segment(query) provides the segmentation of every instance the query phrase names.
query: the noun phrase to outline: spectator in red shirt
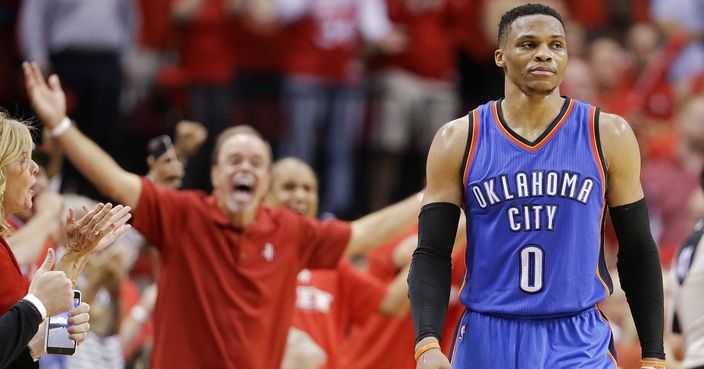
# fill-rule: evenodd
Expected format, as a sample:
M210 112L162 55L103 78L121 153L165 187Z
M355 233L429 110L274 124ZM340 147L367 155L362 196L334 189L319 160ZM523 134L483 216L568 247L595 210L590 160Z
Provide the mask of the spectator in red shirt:
M288 36L286 27L277 19L273 8L274 0L247 1L242 4L239 16L233 19L230 38L235 42L231 50L235 55L236 72L233 83L234 93L234 124L250 124L272 143L273 149L277 153L286 125L282 114L281 97L284 63L289 56L284 54L285 41Z
M393 363L393 369L416 369L416 362L413 354L414 338L413 323L409 312L401 317L390 317L377 314L371 317L362 325L353 327L349 336L345 341L342 358L342 367L346 369L373 369L387 367L388 363ZM368 272L376 278L387 283L393 281L406 259L403 239L398 239L371 252L368 259ZM458 292L465 272L464 261L464 246L456 246L452 261L452 270L453 292L450 299L450 305L442 337L453 337L457 323L464 311L464 307L460 304ZM453 339L445 339L442 345L443 352L449 355ZM458 232L458 238L455 245L464 244L463 232ZM417 239L417 228L412 233L406 234L405 238Z
M361 87L362 65L356 53L363 40L377 43L390 50L398 50L402 43L403 37L394 32L385 10L383 0L277 0L277 13L280 19L288 25L288 42L284 68L287 75L284 85L283 97L289 123L289 134L281 150L285 156L298 157L314 167L318 148L317 129L324 126L327 134L326 143L327 170L323 176L326 190L323 195L322 208L324 212L338 213L347 211L351 204L354 166L354 146L364 113L363 92Z
M232 40L228 39L228 0L173 0L171 7L172 19L180 36L180 63L189 83L188 87L189 103L189 118L203 124L210 133L202 148L191 160L184 181L184 188L208 189L210 184L208 178L209 156L218 135L231 124L232 97L230 84L234 74L234 64L233 55L230 51Z
M372 192L371 206L376 209L388 204L392 198L394 189L403 184L401 177L402 160L409 149L420 157L427 150L442 121L454 120L458 112L458 98L455 88L455 76L456 70L454 50L455 44L453 34L454 9L450 0L429 1L421 0L386 0L390 19L397 26L402 29L411 41L400 52L390 55L383 55L380 59L381 69L377 76L377 80L380 96L377 100L374 117L375 132L373 138L376 154L371 160L372 174L370 180L376 190ZM410 183L422 183L422 178L413 178Z
M415 221L419 208L418 199L412 198L351 223L336 221L319 222L285 209L269 209L260 204L269 189L271 153L268 143L250 127L235 127L224 131L216 141L211 169L212 195L196 191L179 191L158 187L134 174L124 171L108 155L70 124L61 130L57 128L66 115L65 100L57 78L52 75L48 86L36 64L25 64L26 85L33 105L39 117L47 126L59 132L57 140L70 160L107 195L135 207L134 227L160 250L159 290L155 310L155 334L152 368L226 368L279 369L293 312L296 276L302 268L334 267L342 255L358 254L398 234Z
M388 285L367 274L360 272L347 260L341 260L336 269L304 269L298 274L297 297L293 321L293 327L307 333L326 354L326 363L318 369L331 369L342 368L340 361L340 348L345 330L352 324L362 324L370 316L377 312L387 316L404 316L408 310L407 289L407 277L411 254L415 248L416 241L413 237L404 246L406 264L398 274L392 283ZM315 218L317 212L318 196L318 188L317 179L312 169L306 163L294 158L286 158L275 162L272 171L272 186L266 201L269 205L287 208L305 215L310 218ZM293 349L290 345L287 350Z

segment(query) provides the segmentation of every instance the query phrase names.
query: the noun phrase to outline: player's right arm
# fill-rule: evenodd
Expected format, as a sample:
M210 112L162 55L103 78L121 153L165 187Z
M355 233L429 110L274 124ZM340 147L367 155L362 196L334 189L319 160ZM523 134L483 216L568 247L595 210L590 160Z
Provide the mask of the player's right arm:
M436 134L428 154L426 170L426 189L424 193L423 205L419 219L419 237L418 246L413 255L409 277L409 296L416 337L417 369L450 369L450 363L440 350L438 345L447 310L451 281L451 255L459 218L463 192L460 171L468 135L469 117L464 117L446 124Z
M79 131L75 126L71 125L68 129L54 138L62 147L65 153L75 167L94 184L99 191L119 203L129 206L134 210L138 204L142 185L139 177L122 169L106 152ZM51 130L57 127L66 116L66 101L57 76L53 75L46 82L37 64L33 63L24 63L23 67L27 91L35 111L42 122Z

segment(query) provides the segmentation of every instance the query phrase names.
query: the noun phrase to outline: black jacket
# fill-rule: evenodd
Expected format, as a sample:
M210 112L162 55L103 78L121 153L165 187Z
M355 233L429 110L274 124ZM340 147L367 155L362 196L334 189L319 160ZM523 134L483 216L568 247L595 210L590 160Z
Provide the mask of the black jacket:
M28 343L37 332L41 319L32 304L24 300L20 300L11 307L8 312L0 316L0 369L11 369L38 368L38 364L32 360L31 356L27 347Z

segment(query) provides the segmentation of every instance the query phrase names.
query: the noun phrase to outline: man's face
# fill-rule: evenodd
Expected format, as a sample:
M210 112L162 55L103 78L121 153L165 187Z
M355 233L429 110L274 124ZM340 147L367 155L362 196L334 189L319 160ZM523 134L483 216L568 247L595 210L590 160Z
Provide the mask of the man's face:
M277 206L286 207L294 211L301 213L310 217L315 217L317 212L318 204L318 184L315 175L308 165L291 159L284 159L284 161L275 165L272 178L272 187L268 197L268 201L271 206Z
M248 134L236 134L223 141L217 157L217 161L213 166L211 172L211 179L216 197L224 212L228 215L236 215L245 213L249 211L255 211L267 192L270 178L270 163L271 159L266 144L258 137Z
M566 49L565 32L563 26L556 18L545 15L531 15L517 18L509 27L509 31L503 43L495 53L495 60L497 65L504 69L507 78L523 92L528 95L547 95L553 92L561 83L568 58Z

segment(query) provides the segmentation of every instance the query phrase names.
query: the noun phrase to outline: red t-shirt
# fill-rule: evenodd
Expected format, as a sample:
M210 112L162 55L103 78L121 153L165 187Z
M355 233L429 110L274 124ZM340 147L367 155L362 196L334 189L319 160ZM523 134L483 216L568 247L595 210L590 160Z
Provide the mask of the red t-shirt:
M181 64L191 82L196 83L219 84L226 84L230 83L234 73L233 53L231 51L232 40L228 39L228 32L229 28L228 21L223 0L209 0L204 2L202 6L189 24L183 27L181 37Z
M355 54L360 41L357 15L358 9L355 1L313 1L310 10L304 17L292 24L286 32L288 39L286 62L286 70L289 75L298 75L311 76L322 79L330 83L343 83L355 81L359 78L361 72L360 63Z
M454 53L455 43L453 36L451 8L449 0L430 2L426 1L386 0L390 19L394 24L399 25L412 41L407 44L405 49L402 53L386 57L384 65L399 67L422 77L443 80L451 80L455 71L455 57Z
M152 367L175 369L183 368L278 369L282 358L288 329L291 324L295 294L296 276L302 268L335 268L352 232L348 223L336 221L320 222L285 209L258 208L255 223L242 230L235 229L218 207L214 197L195 191L176 191L158 187L143 178L141 195L134 217L133 226L142 233L148 242L159 249L161 258L158 295L154 315L155 331Z
M10 307L27 294L29 286L29 281L24 278L22 274L19 266L9 246L3 237L0 237L0 274L2 281L0 284L0 314L6 313Z
M414 358L415 334L410 312L405 318L389 318L378 314L370 317L364 325L352 329L350 336L346 341L342 359L342 367L346 369L374 369L388 367L389 363L393 363L393 369L416 369L416 363ZM369 257L369 273L385 281L389 282L394 279L398 271L392 260L393 250L399 245L400 239L371 253ZM461 304L457 303L449 307L441 344L443 352L448 356L451 346L455 327L461 313L464 309ZM457 253L453 260L453 284L460 284L464 271L463 253Z
M298 278L296 307L292 326L308 333L311 337L327 354L327 363L317 369L332 369L345 368L339 363L340 348L345 330L350 324L363 324L378 308L385 295L387 289L384 284L371 276L356 270L349 262L342 260L336 269L323 269L311 270L305 269L299 273Z
M231 39L236 41L233 46L232 51L235 55L236 68L238 72L260 73L267 74L281 74L284 62L288 56L284 57L284 42L287 35L283 27L269 30L265 32L260 32L250 29L250 25L246 24L247 19L241 17L232 21L230 28Z

